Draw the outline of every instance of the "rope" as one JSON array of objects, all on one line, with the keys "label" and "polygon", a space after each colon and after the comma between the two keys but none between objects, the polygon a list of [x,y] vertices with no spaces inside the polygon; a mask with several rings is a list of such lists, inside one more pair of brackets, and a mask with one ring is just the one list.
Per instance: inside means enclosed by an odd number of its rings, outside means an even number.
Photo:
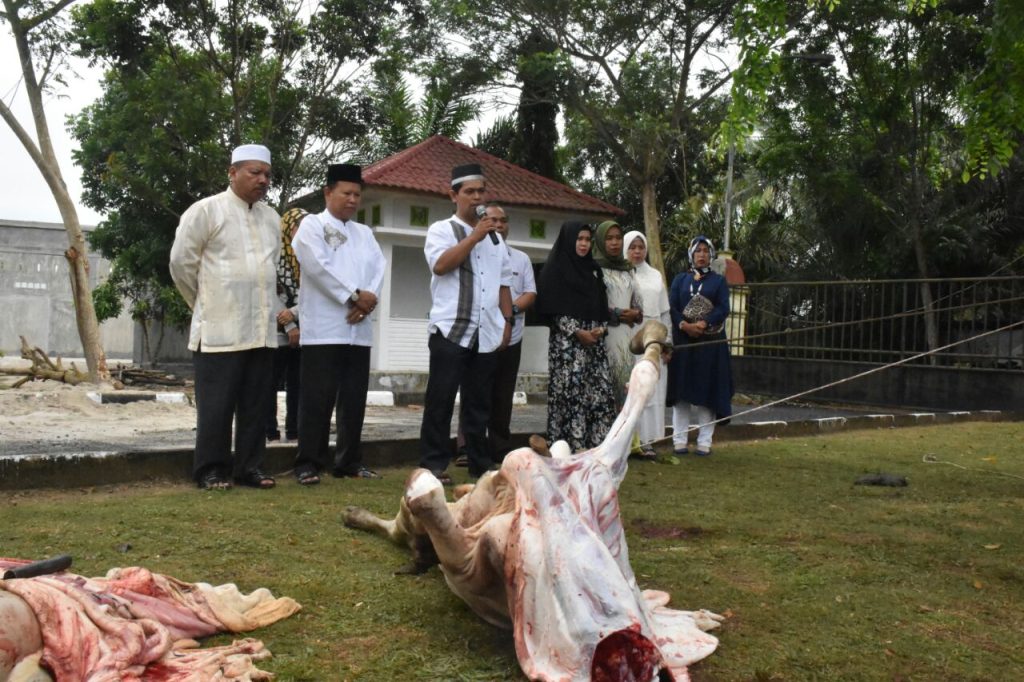
[{"label": "rope", "polygon": [[966,471],[978,471],[986,473],[998,474],[1024,480],[1024,476],[1022,476],[998,470],[989,470],[977,468],[971,468],[952,462],[938,459],[934,454],[929,453],[922,456],[922,462],[928,464],[944,464],[956,467]]}]

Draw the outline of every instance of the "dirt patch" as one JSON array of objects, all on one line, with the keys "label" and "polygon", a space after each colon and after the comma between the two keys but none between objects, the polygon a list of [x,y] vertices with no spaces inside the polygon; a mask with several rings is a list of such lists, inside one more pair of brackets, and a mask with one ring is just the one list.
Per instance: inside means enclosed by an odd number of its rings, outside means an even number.
[{"label": "dirt patch", "polygon": [[631,528],[638,534],[643,537],[649,539],[692,539],[707,535],[708,531],[698,526],[693,526],[685,527],[670,525],[662,525],[642,519],[637,519],[630,524]]},{"label": "dirt patch", "polygon": [[190,437],[195,423],[195,409],[191,404],[160,402],[149,400],[119,404],[100,404],[89,398],[89,393],[100,389],[94,385],[71,386],[50,381],[33,381],[17,389],[0,390],[0,454],[31,454],[84,449],[116,449],[160,446],[180,440],[183,432]]}]

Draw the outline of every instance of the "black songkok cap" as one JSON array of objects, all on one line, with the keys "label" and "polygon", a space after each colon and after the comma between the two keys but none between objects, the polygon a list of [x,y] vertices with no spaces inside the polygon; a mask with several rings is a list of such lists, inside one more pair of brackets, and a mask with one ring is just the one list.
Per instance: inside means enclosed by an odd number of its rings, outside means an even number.
[{"label": "black songkok cap", "polygon": [[361,166],[353,164],[329,164],[327,173],[326,185],[331,185],[336,182],[341,181],[356,183],[362,185]]},{"label": "black songkok cap", "polygon": [[451,172],[451,187],[471,180],[483,180],[484,177],[481,165],[473,163],[471,164],[466,164],[454,167]]}]

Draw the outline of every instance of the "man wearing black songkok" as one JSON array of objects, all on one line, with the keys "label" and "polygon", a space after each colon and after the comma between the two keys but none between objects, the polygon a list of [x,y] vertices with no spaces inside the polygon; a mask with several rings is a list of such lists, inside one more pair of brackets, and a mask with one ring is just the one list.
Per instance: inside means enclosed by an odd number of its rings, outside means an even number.
[{"label": "man wearing black songkok", "polygon": [[[361,167],[351,164],[331,164],[328,169],[324,193],[326,209],[320,214],[306,216],[291,244],[301,267],[303,284],[299,291],[302,353],[299,416],[299,442],[294,474],[301,485],[318,484],[320,474],[328,469],[337,477],[378,478],[377,474],[363,465],[361,443],[369,376],[373,328],[372,317],[382,285],[386,264],[383,254],[370,228],[353,220],[360,204],[362,183]],[[337,443],[333,460],[328,449],[331,414],[336,405]]]}]

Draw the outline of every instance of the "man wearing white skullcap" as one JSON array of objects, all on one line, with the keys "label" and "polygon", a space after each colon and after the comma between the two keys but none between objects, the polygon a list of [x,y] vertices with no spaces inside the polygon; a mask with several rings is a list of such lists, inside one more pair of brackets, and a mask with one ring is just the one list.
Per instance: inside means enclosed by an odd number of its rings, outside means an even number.
[{"label": "man wearing white skullcap", "polygon": [[[271,180],[271,157],[268,147],[249,143],[234,149],[228,171],[229,189],[196,202],[182,214],[171,251],[169,269],[176,286],[193,312],[189,339],[194,361],[197,422],[193,477],[202,489],[228,489],[235,482],[257,488],[273,488],[276,481],[260,470],[266,446],[263,429],[266,401],[270,400],[274,350],[277,346],[277,313],[284,307],[276,293],[276,271],[281,243],[278,214],[263,202]],[[235,425],[235,458],[231,458],[232,421]]]}]

